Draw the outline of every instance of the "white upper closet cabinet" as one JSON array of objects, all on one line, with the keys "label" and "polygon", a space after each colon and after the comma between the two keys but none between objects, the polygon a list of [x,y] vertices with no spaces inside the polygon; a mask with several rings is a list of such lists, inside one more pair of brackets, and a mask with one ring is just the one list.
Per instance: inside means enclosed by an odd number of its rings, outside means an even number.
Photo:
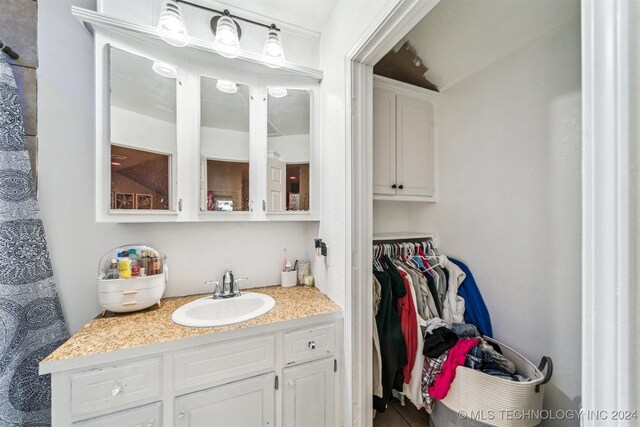
[{"label": "white upper closet cabinet", "polygon": [[[128,22],[93,11],[72,7],[72,14],[83,23],[94,40],[96,72],[96,221],[103,222],[306,221],[317,221],[321,194],[318,175],[323,154],[317,135],[319,124],[319,92],[322,75],[320,71],[286,62],[279,68],[269,68],[251,52],[242,50],[237,58],[225,58],[210,47],[211,42],[190,36],[186,47],[172,46],[160,38],[154,26]],[[268,176],[275,163],[281,167],[279,197],[275,204]],[[192,22],[201,16],[189,15]]]},{"label": "white upper closet cabinet", "polygon": [[432,91],[378,76],[374,76],[373,101],[373,184],[374,200],[423,201],[432,202],[436,200],[436,132],[435,128],[438,92]]}]

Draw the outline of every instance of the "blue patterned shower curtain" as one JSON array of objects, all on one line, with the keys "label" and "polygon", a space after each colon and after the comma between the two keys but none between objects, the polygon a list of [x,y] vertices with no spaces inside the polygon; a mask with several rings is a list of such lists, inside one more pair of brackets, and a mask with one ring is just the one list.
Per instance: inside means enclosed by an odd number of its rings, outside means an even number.
[{"label": "blue patterned shower curtain", "polygon": [[41,426],[51,424],[51,399],[50,376],[38,376],[38,363],[68,338],[68,332],[59,301],[46,242],[43,224],[39,217],[39,210],[25,138],[17,85],[11,68],[0,51],[0,426]]}]

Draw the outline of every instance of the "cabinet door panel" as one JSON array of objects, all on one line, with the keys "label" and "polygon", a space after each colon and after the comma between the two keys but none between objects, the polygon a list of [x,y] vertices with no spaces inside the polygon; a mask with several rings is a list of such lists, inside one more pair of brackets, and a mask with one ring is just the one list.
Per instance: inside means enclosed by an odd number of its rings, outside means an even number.
[{"label": "cabinet door panel", "polygon": [[434,142],[433,119],[433,106],[431,101],[417,99],[405,96],[397,95],[397,172],[398,195],[413,196],[434,196]]},{"label": "cabinet door panel", "polygon": [[396,182],[396,95],[392,92],[382,89],[375,88],[373,95],[373,194],[396,195],[396,190],[392,187]]},{"label": "cabinet door panel", "polygon": [[241,427],[274,426],[275,394],[274,388],[275,374],[270,373],[245,380],[239,381],[179,397],[175,399],[175,415],[174,419],[176,427],[212,427],[216,426],[227,427]]},{"label": "cabinet door panel", "polygon": [[332,426],[336,424],[335,415],[336,400],[335,395],[335,381],[334,358],[326,358],[318,361],[311,362],[288,368],[283,370],[283,427],[301,427]]}]

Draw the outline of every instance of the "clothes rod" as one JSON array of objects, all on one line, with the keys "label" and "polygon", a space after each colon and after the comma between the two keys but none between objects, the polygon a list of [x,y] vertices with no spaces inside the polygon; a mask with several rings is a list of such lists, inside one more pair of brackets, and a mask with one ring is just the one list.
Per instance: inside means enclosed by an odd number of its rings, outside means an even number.
[{"label": "clothes rod", "polygon": [[18,53],[17,53],[4,43],[4,41],[0,39],[0,46],[1,46],[0,50],[1,50],[7,54],[11,59],[16,60],[19,58],[19,57]]}]

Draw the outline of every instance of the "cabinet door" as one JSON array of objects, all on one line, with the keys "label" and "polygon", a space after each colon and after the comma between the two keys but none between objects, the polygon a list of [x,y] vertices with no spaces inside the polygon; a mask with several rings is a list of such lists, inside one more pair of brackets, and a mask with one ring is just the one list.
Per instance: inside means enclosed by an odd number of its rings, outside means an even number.
[{"label": "cabinet door", "polygon": [[311,362],[288,368],[283,369],[283,427],[301,427],[332,426],[336,425],[335,414],[336,401],[335,386],[334,358],[327,358],[317,361]]},{"label": "cabinet door", "polygon": [[186,426],[193,427],[199,426],[206,427],[220,426],[225,427],[241,427],[274,426],[275,398],[275,392],[274,388],[275,378],[275,373],[269,373],[256,377],[239,381],[179,397],[175,399],[175,426],[180,427]]},{"label": "cabinet door", "polygon": [[396,95],[392,92],[384,89],[374,88],[373,97],[373,193],[384,195],[396,195],[396,189],[392,187],[396,184]]},{"label": "cabinet door", "polygon": [[434,181],[435,177],[433,115],[433,106],[432,101],[397,95],[397,172],[398,195],[407,196],[434,196]]}]

